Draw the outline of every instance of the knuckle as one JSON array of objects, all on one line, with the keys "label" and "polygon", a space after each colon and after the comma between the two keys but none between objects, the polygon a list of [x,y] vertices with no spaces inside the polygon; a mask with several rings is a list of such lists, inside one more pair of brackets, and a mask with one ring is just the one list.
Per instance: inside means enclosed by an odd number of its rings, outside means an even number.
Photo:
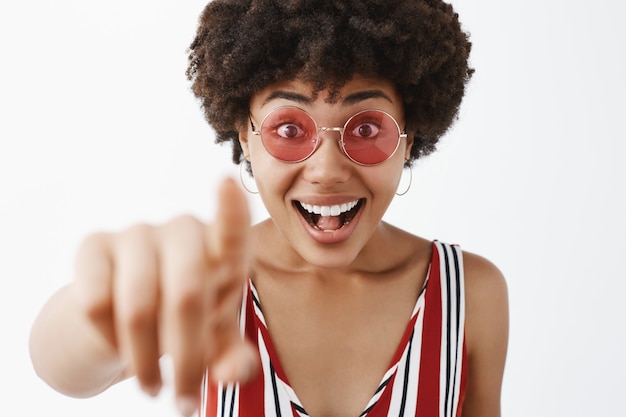
[{"label": "knuckle", "polygon": [[127,229],[122,232],[122,236],[127,236],[133,238],[141,238],[139,239],[150,237],[152,236],[154,228],[153,226],[146,223],[139,223],[128,227]]},{"label": "knuckle", "polygon": [[86,257],[90,258],[92,256],[105,253],[109,243],[111,235],[107,233],[101,232],[93,233],[86,236],[80,243],[78,247],[77,256],[77,262]]},{"label": "knuckle", "polygon": [[[196,256],[202,252],[204,248],[204,224],[192,215],[181,215],[171,220],[160,228],[159,235],[162,248],[176,250],[181,253]],[[180,244],[184,244],[184,251],[180,251]]]},{"label": "knuckle", "polygon": [[185,234],[190,233],[194,233],[202,224],[195,216],[188,214],[185,214],[175,217],[166,223],[165,223],[164,227],[168,232]]},{"label": "knuckle", "polygon": [[154,231],[154,227],[145,223],[133,224],[116,235],[114,239],[116,252],[122,251],[130,247],[139,247],[143,244],[145,244],[153,239]]},{"label": "knuckle", "polygon": [[160,249],[162,253],[162,260],[165,273],[170,274],[178,279],[182,279],[186,283],[191,281],[190,277],[200,277],[205,269],[206,255],[205,256],[204,225],[193,216],[183,215],[172,220],[163,227],[160,232]]}]

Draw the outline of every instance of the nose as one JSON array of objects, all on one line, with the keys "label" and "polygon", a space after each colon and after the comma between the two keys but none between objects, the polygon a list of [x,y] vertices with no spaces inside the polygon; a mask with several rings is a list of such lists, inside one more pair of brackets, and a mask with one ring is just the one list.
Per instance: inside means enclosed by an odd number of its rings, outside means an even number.
[{"label": "nose", "polygon": [[351,162],[342,151],[339,141],[341,132],[340,128],[321,128],[318,133],[320,142],[317,149],[307,160],[303,161],[306,165],[304,171],[304,178],[311,183],[327,185],[331,185],[347,181],[351,174]]}]

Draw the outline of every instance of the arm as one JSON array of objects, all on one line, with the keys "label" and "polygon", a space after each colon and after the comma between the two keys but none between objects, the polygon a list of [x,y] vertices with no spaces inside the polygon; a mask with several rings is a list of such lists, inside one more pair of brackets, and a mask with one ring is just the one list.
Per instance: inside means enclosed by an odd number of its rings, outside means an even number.
[{"label": "arm", "polygon": [[464,253],[466,289],[466,342],[468,357],[468,370],[467,391],[462,412],[462,417],[501,417],[500,405],[501,390],[508,340],[508,299],[506,282],[500,271],[488,261],[475,255]]},{"label": "arm", "polygon": [[252,348],[241,339],[237,318],[247,270],[249,215],[245,197],[233,181],[227,180],[220,189],[216,221],[209,226],[190,216],[182,216],[160,226],[136,225],[118,233],[99,233],[86,238],[76,254],[76,279],[55,294],[43,308],[32,327],[30,341],[31,359],[37,374],[52,387],[65,394],[77,397],[92,396],[133,374],[147,394],[157,395],[162,385],[159,364],[159,357],[166,352],[171,356],[174,367],[174,382],[178,405],[183,415],[191,415],[198,402],[202,380],[208,367],[214,377],[227,381],[248,379],[254,372],[257,357]]}]

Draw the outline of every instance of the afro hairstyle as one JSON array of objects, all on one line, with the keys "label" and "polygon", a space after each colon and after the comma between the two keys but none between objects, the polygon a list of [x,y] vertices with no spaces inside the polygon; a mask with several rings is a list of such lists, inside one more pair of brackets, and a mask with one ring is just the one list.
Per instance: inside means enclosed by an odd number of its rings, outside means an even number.
[{"label": "afro hairstyle", "polygon": [[342,86],[356,74],[371,77],[380,77],[395,83],[404,102],[406,130],[415,137],[408,163],[435,150],[438,141],[456,119],[466,86],[473,72],[468,63],[471,45],[451,5],[440,0],[213,0],[205,8],[200,17],[196,36],[189,48],[189,63],[186,74],[192,85],[192,91],[200,101],[207,121],[216,130],[216,143],[232,142],[234,163],[240,163],[242,152],[237,133],[248,122],[250,97],[273,83],[296,79],[312,84],[315,93],[328,88],[331,97],[338,94]]}]

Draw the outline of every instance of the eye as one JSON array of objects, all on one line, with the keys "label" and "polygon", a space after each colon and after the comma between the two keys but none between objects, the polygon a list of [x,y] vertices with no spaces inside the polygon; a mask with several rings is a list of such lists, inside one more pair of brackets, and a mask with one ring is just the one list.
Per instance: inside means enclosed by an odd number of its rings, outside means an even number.
[{"label": "eye", "polygon": [[306,135],[306,131],[296,124],[290,123],[286,123],[278,126],[275,130],[277,135],[282,138],[288,139],[292,139],[301,137]]},{"label": "eye", "polygon": [[356,137],[368,139],[366,138],[373,138],[378,136],[380,130],[380,126],[376,123],[370,122],[363,122],[356,125],[351,131],[351,136]]}]

